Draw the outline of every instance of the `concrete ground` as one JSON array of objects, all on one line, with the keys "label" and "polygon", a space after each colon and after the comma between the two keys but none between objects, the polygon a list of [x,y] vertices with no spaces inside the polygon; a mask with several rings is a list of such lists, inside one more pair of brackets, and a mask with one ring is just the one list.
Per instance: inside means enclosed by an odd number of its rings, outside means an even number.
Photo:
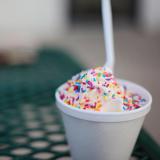
[{"label": "concrete ground", "polygon": [[[154,138],[160,145],[160,123],[159,125],[160,117],[160,105],[159,107],[160,101],[159,95],[160,89],[160,55],[160,36],[152,36],[147,35],[131,26],[123,25],[115,28],[115,46],[116,60],[115,73],[117,77],[130,80],[142,85],[150,91],[153,97],[153,102],[152,109],[150,113],[147,117],[145,121],[144,126],[147,130]],[[90,26],[79,26],[72,29],[66,34],[65,38],[62,39],[61,44],[69,50],[72,56],[73,56],[88,68],[103,65],[105,61],[105,54],[103,37],[102,26],[88,25]]]}]

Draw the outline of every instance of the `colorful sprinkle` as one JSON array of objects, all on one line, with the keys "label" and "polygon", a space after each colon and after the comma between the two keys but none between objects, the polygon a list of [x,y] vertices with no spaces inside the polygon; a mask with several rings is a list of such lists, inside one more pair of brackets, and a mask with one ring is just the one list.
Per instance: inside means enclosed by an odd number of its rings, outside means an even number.
[{"label": "colorful sprinkle", "polygon": [[140,108],[141,107],[146,103],[146,101],[141,95],[133,93],[128,90],[126,86],[122,86],[118,84],[110,69],[109,69],[105,67],[99,67],[85,71],[83,71],[75,76],[70,80],[64,84],[63,88],[59,91],[60,99],[65,103],[79,109],[89,110],[101,112],[99,111],[117,111],[115,112],[124,111],[128,111]]}]

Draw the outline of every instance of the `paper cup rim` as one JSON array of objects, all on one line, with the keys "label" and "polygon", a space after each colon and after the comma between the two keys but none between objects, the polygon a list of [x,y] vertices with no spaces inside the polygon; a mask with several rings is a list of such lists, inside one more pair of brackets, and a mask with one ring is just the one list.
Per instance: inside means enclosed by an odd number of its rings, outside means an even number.
[{"label": "paper cup rim", "polygon": [[[69,105],[63,102],[60,98],[58,92],[63,86],[65,84],[63,84],[59,87],[58,88],[55,93],[57,107],[64,113],[71,116],[81,119],[88,120],[88,121],[105,122],[114,122],[127,121],[139,118],[146,115],[150,110],[151,108],[152,101],[152,97],[150,93],[143,87],[133,82],[126,80],[118,79],[118,82],[127,86],[130,86],[131,88],[135,88],[139,91],[143,92],[143,94],[147,100],[147,103],[142,107],[135,110],[120,112],[102,112],[86,110],[76,108]],[[136,93],[140,93],[138,92],[136,91]]]}]

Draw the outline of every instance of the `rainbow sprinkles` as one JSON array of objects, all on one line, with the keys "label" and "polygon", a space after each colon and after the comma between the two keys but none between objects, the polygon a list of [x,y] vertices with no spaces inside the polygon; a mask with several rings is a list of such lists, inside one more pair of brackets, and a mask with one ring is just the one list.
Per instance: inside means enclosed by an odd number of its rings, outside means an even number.
[{"label": "rainbow sprinkles", "polygon": [[89,110],[101,112],[118,112],[129,111],[137,109],[143,107],[146,102],[146,101],[141,95],[134,93],[133,93],[126,88],[126,86],[121,86],[116,80],[110,69],[105,67],[96,67],[98,68],[91,69],[84,71],[81,72],[75,76],[72,77],[72,79],[65,83],[61,89],[59,91],[59,95],[61,100],[65,103],[73,107],[85,110]]}]

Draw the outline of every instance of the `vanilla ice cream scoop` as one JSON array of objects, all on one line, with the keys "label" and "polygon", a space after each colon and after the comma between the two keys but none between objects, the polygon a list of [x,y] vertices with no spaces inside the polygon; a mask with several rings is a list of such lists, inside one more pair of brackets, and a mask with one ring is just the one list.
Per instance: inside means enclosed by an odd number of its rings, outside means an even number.
[{"label": "vanilla ice cream scoop", "polygon": [[59,95],[61,100],[62,100],[67,104],[73,107],[81,109],[88,110],[104,112],[119,112],[136,109],[141,107],[141,106],[145,101],[141,96],[135,93],[128,91],[126,87],[119,84],[112,73],[112,72],[109,68],[105,67],[96,67],[98,68],[91,69],[84,71],[81,72],[75,76],[70,80],[63,85],[59,90]]},{"label": "vanilla ice cream scoop", "polygon": [[83,71],[75,76],[70,80],[66,83],[65,83],[63,87],[64,88],[59,91],[61,99],[66,103],[74,107],[80,108],[82,109],[86,109],[98,111],[113,112],[119,112],[123,110],[123,103],[124,91],[123,87],[118,84],[112,73],[110,69],[105,67],[96,67],[98,68],[91,69],[84,71]]}]

